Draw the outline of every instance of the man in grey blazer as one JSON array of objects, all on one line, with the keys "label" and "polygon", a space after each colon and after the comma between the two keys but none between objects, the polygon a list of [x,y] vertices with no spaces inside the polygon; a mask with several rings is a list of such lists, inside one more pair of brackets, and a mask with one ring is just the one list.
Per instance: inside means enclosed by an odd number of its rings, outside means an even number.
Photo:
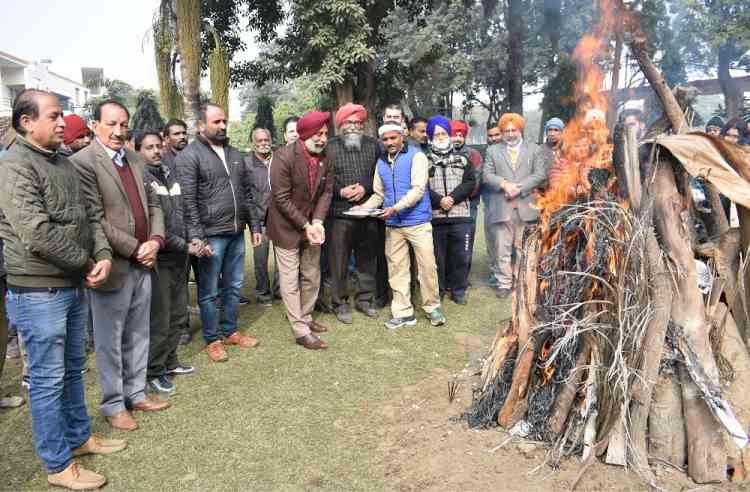
[{"label": "man in grey blazer", "polygon": [[154,265],[157,253],[164,243],[165,230],[163,217],[158,198],[151,189],[144,186],[144,162],[138,154],[126,148],[129,114],[127,109],[117,101],[110,100],[100,103],[95,109],[92,124],[96,137],[96,141],[73,156],[72,160],[79,174],[83,191],[94,215],[98,219],[113,250],[113,263],[111,273],[106,283],[99,289],[90,292],[97,366],[102,390],[101,411],[114,428],[133,431],[138,425],[128,410],[151,411],[161,410],[169,406],[167,401],[147,397],[144,392],[148,357],[151,292],[150,270]]},{"label": "man in grey blazer", "polygon": [[498,267],[495,276],[497,283],[496,295],[500,298],[508,297],[513,286],[513,256],[518,257],[525,224],[537,221],[539,211],[533,207],[536,201],[535,190],[541,186],[546,178],[546,171],[542,155],[536,145],[523,139],[525,121],[522,116],[514,113],[507,113],[502,116],[498,125],[502,133],[502,142],[498,145],[490,145],[483,166],[482,180],[490,197],[485,220],[491,223],[490,229],[495,241],[495,257]]}]

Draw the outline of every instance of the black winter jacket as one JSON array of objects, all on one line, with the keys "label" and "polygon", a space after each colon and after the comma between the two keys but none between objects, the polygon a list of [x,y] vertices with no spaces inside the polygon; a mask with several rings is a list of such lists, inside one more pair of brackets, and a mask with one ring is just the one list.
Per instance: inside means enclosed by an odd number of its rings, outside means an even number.
[{"label": "black winter jacket", "polygon": [[158,252],[158,261],[167,263],[171,265],[181,265],[185,263],[188,251],[187,232],[184,220],[183,201],[180,185],[177,180],[176,170],[173,160],[171,164],[164,163],[160,166],[148,164],[145,169],[144,180],[146,187],[150,187],[159,198],[164,218],[165,228],[164,248]]},{"label": "black winter jacket", "polygon": [[242,154],[227,143],[224,147],[224,152],[227,168],[206,139],[200,135],[176,156],[175,162],[184,203],[184,216],[187,229],[187,240],[198,239],[204,240],[210,236],[242,233],[246,225],[251,224],[253,231],[260,231],[260,221],[251,210],[251,189]]}]

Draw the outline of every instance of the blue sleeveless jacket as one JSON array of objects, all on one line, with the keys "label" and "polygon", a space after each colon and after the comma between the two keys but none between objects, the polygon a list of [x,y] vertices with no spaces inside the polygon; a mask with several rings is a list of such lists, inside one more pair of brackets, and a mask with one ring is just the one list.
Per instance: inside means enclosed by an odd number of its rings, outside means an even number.
[{"label": "blue sleeveless jacket", "polygon": [[[385,155],[378,159],[377,170],[384,188],[384,198],[383,209],[395,205],[411,188],[411,171],[413,158],[421,151],[417,148],[405,144],[404,149],[397,154],[393,167],[390,166]],[[407,227],[430,222],[432,217],[432,209],[429,196],[429,191],[426,184],[425,193],[415,206],[401,211],[385,220],[388,227]]]}]

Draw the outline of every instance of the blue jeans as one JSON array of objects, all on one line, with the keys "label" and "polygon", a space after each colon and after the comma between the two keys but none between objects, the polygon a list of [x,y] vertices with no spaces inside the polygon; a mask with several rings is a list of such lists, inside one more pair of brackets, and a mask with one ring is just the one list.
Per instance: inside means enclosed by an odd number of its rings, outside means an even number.
[{"label": "blue jeans", "polygon": [[[244,277],[244,264],[245,250],[244,233],[233,235],[212,236],[207,239],[214,252],[213,256],[200,258],[199,268],[198,299],[201,315],[204,337],[207,343],[211,343],[223,337],[227,337],[237,331],[240,291],[243,285]],[[216,300],[219,295],[219,278],[220,274],[222,278],[222,311],[217,307]]]},{"label": "blue jeans", "polygon": [[62,288],[41,292],[14,292],[11,287],[6,294],[7,310],[13,317],[28,352],[30,385],[29,395],[34,443],[37,453],[44,463],[49,473],[56,473],[65,469],[72,461],[72,450],[84,444],[91,435],[90,421],[85,407],[84,386],[81,372],[85,366],[85,334],[88,317],[88,306],[83,288]]}]

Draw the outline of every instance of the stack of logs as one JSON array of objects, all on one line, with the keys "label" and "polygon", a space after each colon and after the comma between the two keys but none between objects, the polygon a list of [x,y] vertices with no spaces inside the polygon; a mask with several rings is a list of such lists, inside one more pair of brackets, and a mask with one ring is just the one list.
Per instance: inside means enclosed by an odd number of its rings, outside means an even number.
[{"label": "stack of logs", "polygon": [[[588,464],[601,455],[605,461],[633,467],[650,485],[657,485],[651,466],[661,463],[684,469],[697,484],[745,479],[750,467],[746,430],[750,424],[750,396],[743,386],[750,373],[750,355],[746,346],[750,327],[744,256],[750,241],[750,210],[738,204],[741,228],[731,230],[720,201],[720,191],[708,180],[702,180],[711,210],[708,214],[696,209],[691,192],[691,170],[656,140],[638,145],[634,132],[623,129],[615,133],[612,174],[599,189],[592,189],[526,233],[523,253],[517,264],[512,323],[499,329],[469,416],[470,423],[483,426],[482,415],[515,434],[553,442],[549,457],[582,452]],[[626,21],[630,48],[662,104],[672,134],[681,134],[689,130],[681,106],[647,55],[646,39],[631,14]],[[701,133],[689,137],[709,141],[738,175],[738,186],[750,188],[750,164],[727,146]],[[553,285],[561,277],[591,277],[587,282],[579,282],[576,302],[559,298],[551,305],[550,290],[570,287],[573,283]],[[550,272],[546,265],[556,243],[561,247],[555,261],[569,269],[585,265],[585,271]],[[578,219],[579,232],[564,229]],[[552,388],[544,398],[540,397],[546,386]],[[706,271],[697,271],[703,263],[711,267]],[[594,237],[607,234],[606,242]],[[607,250],[594,261],[599,249]],[[699,283],[709,288],[702,293]]]}]

